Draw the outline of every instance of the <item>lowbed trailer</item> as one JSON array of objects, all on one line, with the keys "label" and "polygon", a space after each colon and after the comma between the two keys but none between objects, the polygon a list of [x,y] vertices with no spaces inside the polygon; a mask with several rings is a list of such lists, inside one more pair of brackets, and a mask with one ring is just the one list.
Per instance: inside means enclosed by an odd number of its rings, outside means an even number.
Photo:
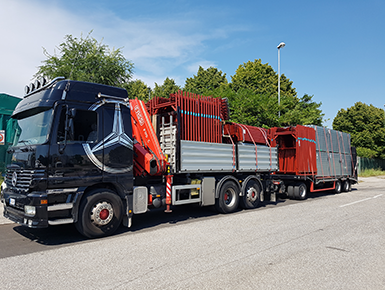
[{"label": "lowbed trailer", "polygon": [[317,126],[303,126],[297,125],[296,127],[280,128],[270,128],[271,145],[279,147],[279,169],[272,175],[274,179],[282,180],[284,184],[286,192],[289,198],[298,199],[305,199],[307,196],[307,192],[332,191],[339,194],[342,190],[346,192],[351,190],[351,185],[357,183],[356,160],[356,155],[355,148],[350,146],[350,136],[349,134]]},{"label": "lowbed trailer", "polygon": [[[4,216],[20,224],[33,228],[42,228],[51,225],[74,223],[79,232],[90,238],[111,235],[123,221],[124,226],[131,226],[133,215],[146,213],[150,207],[164,207],[166,212],[172,212],[172,206],[194,203],[204,206],[215,206],[219,212],[228,213],[235,211],[240,205],[244,208],[256,208],[266,195],[273,201],[277,193],[287,193],[290,198],[306,199],[307,191],[338,188],[338,181],[347,191],[356,180],[350,163],[332,169],[323,163],[321,169],[329,174],[319,174],[318,161],[334,152],[324,151],[314,143],[322,140],[313,135],[320,128],[308,127],[273,128],[269,130],[230,122],[228,105],[225,99],[206,97],[180,92],[167,98],[154,98],[146,104],[142,101],[129,99],[125,90],[107,86],[58,78],[47,84],[43,81],[30,88],[11,116],[18,121],[17,138],[9,151],[12,155],[12,163],[7,166],[5,185],[1,197],[4,207]],[[344,151],[343,153],[353,161],[352,154]],[[350,148],[350,140],[344,145]]]}]

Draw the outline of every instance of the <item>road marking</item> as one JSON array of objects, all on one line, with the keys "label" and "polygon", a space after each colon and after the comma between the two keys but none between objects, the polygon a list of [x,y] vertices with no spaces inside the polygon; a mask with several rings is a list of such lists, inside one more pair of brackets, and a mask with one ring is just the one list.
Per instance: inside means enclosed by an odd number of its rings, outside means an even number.
[{"label": "road marking", "polygon": [[339,206],[341,208],[343,207],[352,205],[362,202],[373,199],[377,198],[383,195],[384,194],[381,194],[376,196],[368,198],[367,198],[353,202]]}]

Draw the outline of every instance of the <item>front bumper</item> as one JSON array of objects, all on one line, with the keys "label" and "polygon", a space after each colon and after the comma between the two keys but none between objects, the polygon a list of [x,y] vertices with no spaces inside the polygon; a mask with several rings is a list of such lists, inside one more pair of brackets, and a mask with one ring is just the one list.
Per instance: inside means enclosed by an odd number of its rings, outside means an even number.
[{"label": "front bumper", "polygon": [[[46,203],[47,199],[47,194],[42,194],[37,192],[25,195],[23,194],[15,194],[6,189],[3,192],[2,200],[4,208],[4,217],[12,221],[25,226],[32,228],[43,228],[48,227],[48,216],[47,205],[41,203]],[[26,214],[23,208],[27,205],[35,207],[35,214],[32,216]]]}]

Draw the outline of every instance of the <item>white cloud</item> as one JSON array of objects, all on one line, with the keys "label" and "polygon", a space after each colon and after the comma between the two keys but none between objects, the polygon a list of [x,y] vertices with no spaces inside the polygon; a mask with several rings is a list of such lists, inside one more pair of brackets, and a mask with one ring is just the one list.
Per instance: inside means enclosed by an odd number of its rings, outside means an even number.
[{"label": "white cloud", "polygon": [[60,44],[63,40],[64,35],[68,34],[72,31],[78,31],[78,27],[87,27],[87,24],[67,13],[66,11],[60,10],[54,6],[44,5],[44,7],[39,3],[23,1],[1,1],[0,19],[1,19],[0,33],[2,40],[2,44],[0,48],[0,61],[1,65],[0,74],[0,91],[19,96],[23,93],[24,87],[31,79],[36,72],[38,67],[45,58],[43,54],[43,47],[47,49],[50,54],[54,52],[55,45]]},{"label": "white cloud", "polygon": [[42,60],[47,59],[43,54],[43,47],[52,55],[55,51],[55,47],[64,41],[64,35],[71,34],[76,37],[85,36],[93,29],[92,36],[111,47],[122,48],[123,54],[135,64],[135,73],[134,78],[140,78],[151,86],[156,82],[160,85],[167,76],[174,79],[178,84],[183,85],[185,80],[180,76],[175,76],[175,69],[183,66],[185,72],[196,73],[200,65],[204,67],[215,66],[215,63],[205,60],[197,62],[205,48],[204,41],[216,38],[226,38],[227,29],[207,31],[199,29],[201,22],[188,18],[184,18],[162,20],[161,18],[155,19],[138,20],[122,19],[118,17],[111,11],[93,9],[91,5],[88,11],[81,11],[65,10],[65,6],[59,6],[58,2],[18,1],[10,1],[0,0],[0,17],[1,21],[0,32],[2,39],[2,44],[0,48],[0,91],[14,95],[22,95],[24,86],[31,80]]},{"label": "white cloud", "polygon": [[191,64],[187,67],[187,71],[191,73],[196,75],[200,66],[204,69],[208,69],[210,67],[216,67],[216,63],[214,62],[203,60]]}]

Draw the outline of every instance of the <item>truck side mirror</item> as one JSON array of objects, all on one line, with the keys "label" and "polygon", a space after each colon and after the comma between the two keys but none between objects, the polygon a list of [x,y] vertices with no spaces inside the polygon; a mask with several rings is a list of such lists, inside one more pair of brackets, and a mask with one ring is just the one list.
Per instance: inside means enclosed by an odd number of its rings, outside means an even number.
[{"label": "truck side mirror", "polygon": [[66,114],[65,127],[65,131],[64,146],[61,148],[59,150],[60,153],[63,153],[67,144],[68,140],[74,140],[74,126],[73,119],[75,118],[76,114],[76,108],[71,108],[71,109],[67,107]]},{"label": "truck side mirror", "polygon": [[72,108],[68,110],[67,113],[70,119],[71,119],[75,118],[76,114],[76,108]]},{"label": "truck side mirror", "polygon": [[73,118],[70,118],[67,123],[66,125],[67,125],[65,129],[67,134],[66,142],[68,140],[74,140],[74,131]]},{"label": "truck side mirror", "polygon": [[66,136],[66,141],[70,140],[74,140],[74,126],[73,119],[75,118],[76,114],[76,108],[67,108],[66,115],[66,122],[65,126]]}]

